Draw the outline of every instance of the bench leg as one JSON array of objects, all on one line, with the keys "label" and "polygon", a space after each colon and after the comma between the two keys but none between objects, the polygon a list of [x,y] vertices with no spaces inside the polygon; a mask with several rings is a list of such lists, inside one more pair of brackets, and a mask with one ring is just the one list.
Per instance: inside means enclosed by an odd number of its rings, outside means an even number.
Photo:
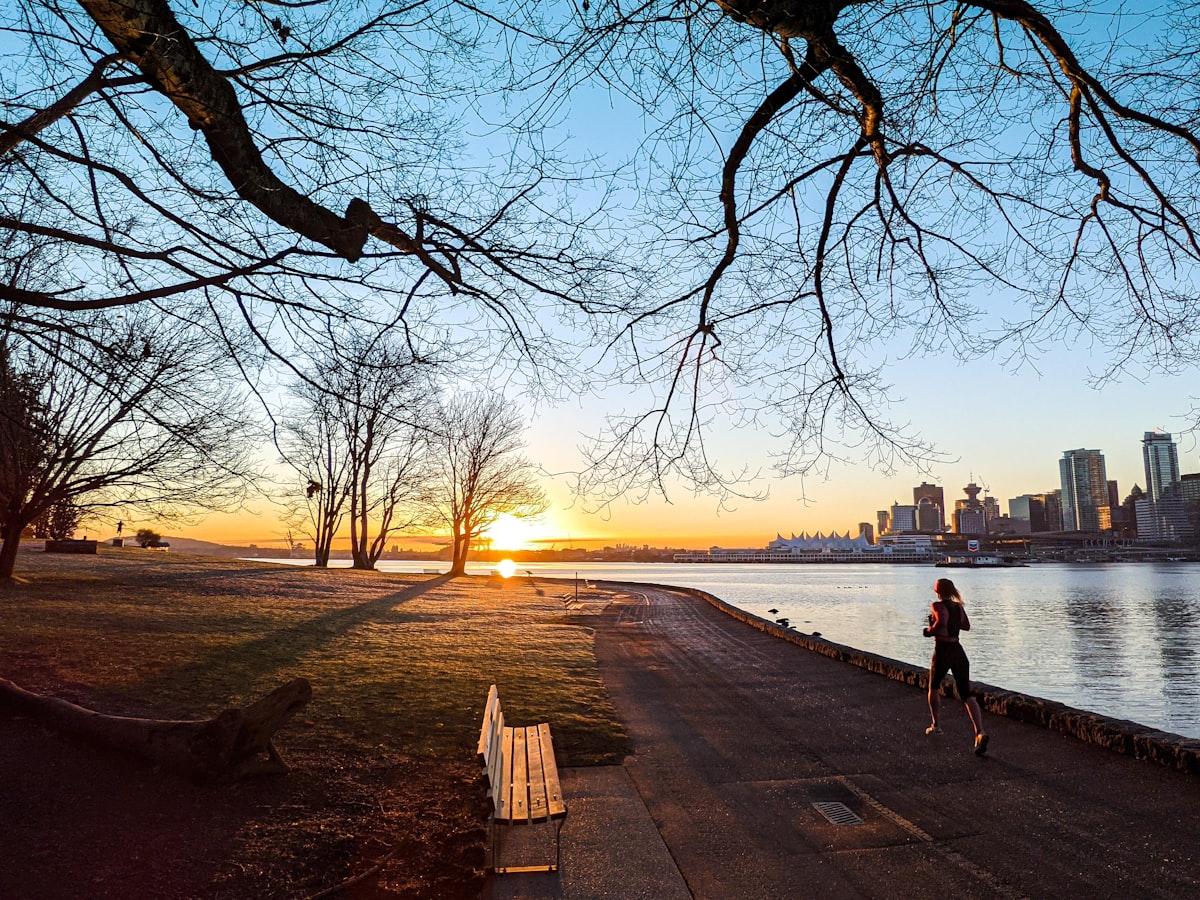
[{"label": "bench leg", "polygon": [[494,873],[499,874],[541,872],[555,872],[559,870],[561,863],[561,831],[566,819],[564,817],[553,822],[555,829],[555,862],[548,864],[516,866],[500,866],[499,855],[500,846],[499,831],[502,826],[493,818],[492,825],[492,866]]}]

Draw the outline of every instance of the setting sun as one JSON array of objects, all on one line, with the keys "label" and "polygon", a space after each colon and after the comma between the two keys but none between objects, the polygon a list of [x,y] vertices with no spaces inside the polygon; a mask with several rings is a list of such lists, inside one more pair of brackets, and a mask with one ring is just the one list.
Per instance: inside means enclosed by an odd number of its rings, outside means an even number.
[{"label": "setting sun", "polygon": [[517,518],[507,514],[501,514],[496,522],[484,532],[484,537],[489,541],[492,549],[499,550],[523,550],[534,549],[540,546],[539,540],[547,537],[548,533],[546,526],[540,519],[528,520]]}]

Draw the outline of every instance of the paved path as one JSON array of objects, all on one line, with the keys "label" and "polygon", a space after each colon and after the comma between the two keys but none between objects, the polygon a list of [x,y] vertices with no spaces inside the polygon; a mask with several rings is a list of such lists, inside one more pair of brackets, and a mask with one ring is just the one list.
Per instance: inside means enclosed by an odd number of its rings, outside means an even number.
[{"label": "paved path", "polygon": [[[924,736],[927,714],[923,692],[763,634],[693,597],[647,588],[616,600],[594,619],[601,674],[633,740],[633,752],[622,769],[568,771],[564,790],[573,810],[563,833],[564,863],[561,874],[497,879],[494,897],[695,897],[716,900],[815,897],[923,898],[1016,897],[1200,898],[1200,779],[1111,753],[1041,728],[985,714],[992,750],[982,759],[971,754],[971,728],[960,703],[943,704],[943,736]],[[863,825],[834,824],[813,803],[839,803],[862,819]]]}]

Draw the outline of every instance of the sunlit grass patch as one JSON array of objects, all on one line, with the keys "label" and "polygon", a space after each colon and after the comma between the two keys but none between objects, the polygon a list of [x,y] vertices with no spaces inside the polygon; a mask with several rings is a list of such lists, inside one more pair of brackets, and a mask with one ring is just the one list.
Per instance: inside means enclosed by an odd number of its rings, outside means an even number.
[{"label": "sunlit grass patch", "polygon": [[375,755],[381,746],[398,755],[472,757],[488,685],[499,684],[512,722],[551,721],[563,765],[619,761],[626,751],[625,737],[597,674],[590,630],[563,619],[561,605],[527,581],[470,578],[447,581],[425,577],[288,567],[178,555],[169,557],[106,549],[97,557],[62,557],[23,552],[18,569],[27,581],[0,594],[7,626],[0,631],[0,674],[32,689],[54,693],[110,712],[168,717],[208,717],[226,705],[242,705],[298,675],[310,679],[315,696],[290,736],[286,728],[280,742],[339,744]]}]

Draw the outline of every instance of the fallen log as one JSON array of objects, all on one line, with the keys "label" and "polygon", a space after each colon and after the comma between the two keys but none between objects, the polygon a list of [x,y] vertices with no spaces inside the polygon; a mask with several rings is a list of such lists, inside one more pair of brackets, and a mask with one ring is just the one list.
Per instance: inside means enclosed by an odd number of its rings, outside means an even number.
[{"label": "fallen log", "polygon": [[272,743],[274,733],[309,702],[313,693],[308,680],[299,677],[246,707],[226,709],[213,719],[200,721],[152,719],[107,715],[58,698],[28,691],[0,677],[0,706],[30,717],[57,730],[132,753],[159,766],[199,780],[229,782],[252,776],[284,774],[290,771]]}]

